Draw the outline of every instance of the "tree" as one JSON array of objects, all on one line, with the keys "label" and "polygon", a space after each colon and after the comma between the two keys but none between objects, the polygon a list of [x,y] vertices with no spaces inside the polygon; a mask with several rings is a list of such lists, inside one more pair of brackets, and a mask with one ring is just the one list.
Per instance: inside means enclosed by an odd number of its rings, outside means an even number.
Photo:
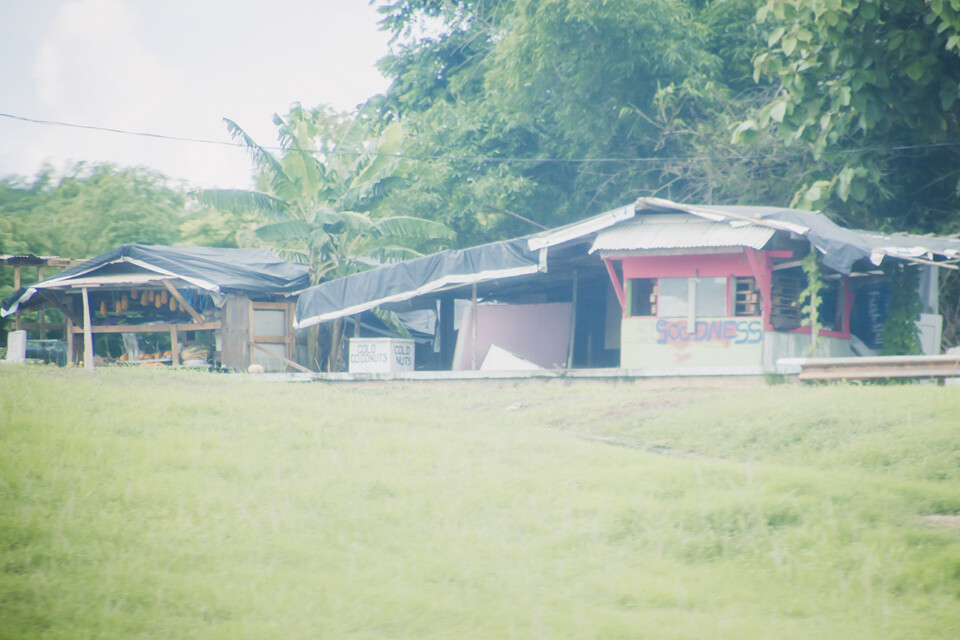
[{"label": "tree", "polygon": [[[202,201],[218,209],[241,215],[253,213],[261,217],[255,236],[312,268],[311,284],[363,270],[377,264],[423,255],[417,250],[454,239],[452,232],[440,223],[411,216],[376,217],[370,213],[373,206],[396,182],[394,175],[402,132],[398,123],[387,127],[377,140],[367,140],[367,124],[359,118],[350,120],[325,108],[309,110],[295,104],[286,117],[274,116],[282,151],[279,157],[259,145],[234,122],[226,120],[231,135],[244,144],[251,154],[260,173],[261,191],[209,190],[197,193]],[[337,367],[341,338],[340,321],[332,324],[327,369]],[[309,340],[311,366],[318,362],[316,333]]]},{"label": "tree", "polygon": [[[100,254],[124,243],[173,244],[179,240],[179,226],[188,216],[185,194],[179,185],[171,186],[165,176],[144,168],[121,168],[107,164],[76,163],[60,175],[49,167],[42,168],[32,180],[10,175],[0,180],[0,252],[85,258]],[[12,273],[0,273],[0,299],[13,291]]]},{"label": "tree", "polygon": [[957,218],[960,160],[956,143],[960,134],[960,22],[957,0],[766,0],[756,16],[767,31],[767,48],[755,57],[755,78],[776,82],[778,91],[756,114],[741,125],[741,135],[761,130],[775,132],[791,149],[810,152],[810,164],[816,164],[817,170],[795,195],[794,202],[802,206],[836,211],[853,224],[889,230],[927,232],[960,230]]},{"label": "tree", "polygon": [[185,194],[179,186],[171,186],[165,176],[145,168],[120,168],[107,164],[90,164],[81,162],[71,166],[60,176],[47,166],[31,181],[16,176],[0,179],[0,247],[3,251],[61,255],[69,257],[91,257],[124,243],[171,244],[179,239],[179,226],[186,217]]},{"label": "tree", "polygon": [[[640,195],[656,195],[702,202],[735,202],[746,200],[780,203],[793,192],[784,176],[800,176],[793,159],[745,157],[730,141],[730,130],[751,106],[766,100],[770,86],[751,81],[752,60],[762,37],[754,19],[758,0],[685,2],[678,0],[511,0],[401,0],[382,7],[383,25],[395,37],[393,53],[380,66],[394,81],[386,95],[371,102],[386,118],[400,119],[409,131],[404,153],[426,158],[405,168],[408,186],[395,192],[383,206],[421,204],[426,215],[448,223],[465,243],[530,232],[536,229],[512,214],[519,214],[545,226],[554,226],[625,202]],[[443,26],[425,37],[416,26],[426,20]],[[756,175],[780,178],[755,180]],[[769,143],[782,146],[768,134]]]}]

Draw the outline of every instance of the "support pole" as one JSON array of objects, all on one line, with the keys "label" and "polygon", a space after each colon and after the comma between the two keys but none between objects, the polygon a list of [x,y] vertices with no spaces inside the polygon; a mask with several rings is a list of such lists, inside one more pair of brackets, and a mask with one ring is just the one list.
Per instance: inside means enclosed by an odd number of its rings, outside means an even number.
[{"label": "support pole", "polygon": [[175,326],[170,329],[171,347],[171,367],[179,367],[180,363],[179,354],[179,344],[177,328]]},{"label": "support pole", "polygon": [[605,265],[619,303],[624,317],[627,315],[625,308],[626,301],[624,288],[617,275],[611,259],[605,257],[603,261]]},{"label": "support pole", "polygon": [[162,284],[170,294],[191,317],[196,324],[203,324],[204,318],[189,304],[187,302],[180,292],[167,280],[161,280]]},{"label": "support pole", "polygon": [[576,328],[576,322],[578,298],[578,271],[574,269],[572,283],[572,304],[570,322],[570,333],[568,345],[566,368],[573,369],[574,348]]},{"label": "support pole", "polygon": [[84,353],[84,365],[87,370],[94,370],[94,357],[93,338],[91,324],[91,317],[89,299],[88,288],[84,287],[82,289],[83,313]]},{"label": "support pole", "polygon": [[71,317],[64,314],[64,327],[66,343],[67,361],[68,363],[72,363],[74,358],[74,346],[73,323]]},{"label": "support pole", "polygon": [[441,298],[439,311],[440,335],[440,347],[441,369],[452,369],[453,358],[455,346],[455,329],[454,325],[455,305],[453,297],[448,295]]},{"label": "support pole", "polygon": [[471,324],[472,334],[472,345],[471,366],[472,370],[477,370],[477,358],[478,336],[477,324],[478,322],[477,295],[477,291],[476,282],[472,286],[472,320]]}]

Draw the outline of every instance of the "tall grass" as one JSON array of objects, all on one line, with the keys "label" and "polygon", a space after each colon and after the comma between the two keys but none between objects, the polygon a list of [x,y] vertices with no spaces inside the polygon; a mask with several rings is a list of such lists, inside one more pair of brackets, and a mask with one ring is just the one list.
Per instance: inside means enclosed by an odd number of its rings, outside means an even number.
[{"label": "tall grass", "polygon": [[646,390],[628,383],[458,382],[410,384],[289,384],[171,371],[76,371],[2,367],[0,376],[0,638],[161,637],[270,638],[960,638],[960,529],[924,525],[923,515],[960,513],[960,392],[932,386]]}]

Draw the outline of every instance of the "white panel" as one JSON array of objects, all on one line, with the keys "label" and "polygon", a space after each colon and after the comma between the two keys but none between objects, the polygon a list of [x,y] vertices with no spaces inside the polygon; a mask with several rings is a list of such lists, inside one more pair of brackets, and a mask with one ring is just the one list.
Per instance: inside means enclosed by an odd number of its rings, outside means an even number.
[{"label": "white panel", "polygon": [[689,278],[660,278],[659,283],[657,305],[658,317],[686,317],[688,313],[688,296]]},{"label": "white panel", "polygon": [[286,312],[283,310],[267,309],[254,309],[253,316],[253,335],[258,336],[281,337],[286,335]]},{"label": "white panel", "polygon": [[708,278],[702,277],[698,279],[696,294],[696,317],[721,317],[726,316],[727,284],[727,278],[723,277]]}]

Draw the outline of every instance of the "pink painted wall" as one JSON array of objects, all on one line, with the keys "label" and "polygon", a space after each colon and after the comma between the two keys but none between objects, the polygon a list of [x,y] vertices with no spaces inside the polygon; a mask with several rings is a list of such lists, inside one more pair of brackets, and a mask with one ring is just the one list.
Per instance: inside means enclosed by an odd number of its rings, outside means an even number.
[{"label": "pink painted wall", "polygon": [[754,275],[746,254],[742,253],[697,255],[657,256],[645,256],[627,257],[622,259],[623,274],[625,278],[694,277],[720,277],[727,276],[748,277]]},{"label": "pink painted wall", "polygon": [[[572,305],[568,302],[524,305],[478,305],[477,340],[477,369],[481,365],[490,345],[494,344],[510,352],[545,368],[565,367],[570,334]],[[472,360],[472,310],[468,309],[464,314],[457,341],[452,370],[470,370]]]}]

